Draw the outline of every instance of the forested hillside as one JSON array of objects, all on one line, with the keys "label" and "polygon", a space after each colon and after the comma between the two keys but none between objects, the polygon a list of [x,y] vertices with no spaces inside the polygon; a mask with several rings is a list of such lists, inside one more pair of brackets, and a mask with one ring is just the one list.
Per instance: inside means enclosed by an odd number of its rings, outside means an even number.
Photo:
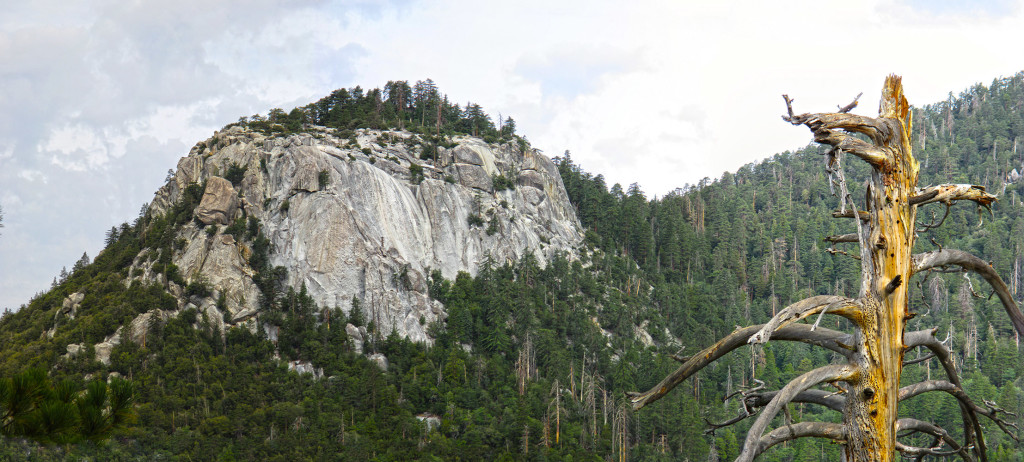
[{"label": "forested hillside", "polygon": [[[446,305],[447,320],[429,326],[434,345],[411,343],[369,324],[357,298],[345,307],[318,307],[300,286],[262,292],[271,297],[260,319],[279,328],[276,338],[239,327],[222,331],[195,309],[151,324],[147,336],[115,346],[109,365],[96,361],[90,350],[65,357],[68,342],[96,342],[151,305],[171,303],[161,286],[124,285],[131,259],[145,248],[160,244],[156,226],[172,227],[189,218],[196,201],[183,200],[169,217],[141,217],[112,231],[107,248],[92,262],[86,259],[25,307],[0,319],[0,377],[34,367],[46,368],[55,379],[118,375],[133,380],[138,391],[135,425],[102,445],[36,448],[33,443],[7,438],[0,447],[0,456],[13,460],[60,460],[67,456],[217,460],[485,460],[685,460],[733,460],[750,420],[706,434],[707,422],[723,422],[737,415],[738,403],[721,399],[757,379],[776,386],[832,358],[803,344],[768,343],[759,356],[743,350],[721,359],[662,400],[637,413],[630,410],[623,393],[652,386],[678,364],[669,356],[693,354],[739,326],[762,322],[787,304],[814,294],[855,294],[859,285],[859,263],[823,238],[854,231],[852,222],[831,218],[839,200],[831,195],[820,149],[813,146],[795,153],[785,153],[659,197],[649,197],[637,186],[610,185],[566,154],[555,161],[587,235],[580,255],[562,255],[542,269],[535,260],[485,261],[476,277],[430,278],[430,296]],[[991,213],[963,204],[952,207],[943,227],[921,232],[919,252],[941,245],[963,249],[990,260],[1020,301],[1024,222],[1020,174],[1024,163],[1024,73],[914,110],[915,155],[921,162],[921,184],[961,182],[978,184],[1001,196]],[[912,280],[912,329],[938,326],[940,340],[948,337],[969,394],[1015,412],[1024,411],[1024,362],[1012,327],[984,283],[957,273]],[[283,133],[301,131],[309,123],[347,129],[369,126],[411,129],[436,147],[456,132],[490,136],[493,143],[526,143],[506,124],[474,119],[437,92],[431,107],[399,81],[380,91],[342,90],[309,107],[244,120],[251,128]],[[771,449],[764,461],[839,460],[838,447],[822,440],[801,440]],[[910,400],[906,411],[959,432],[956,402],[942,393]],[[1024,460],[1018,444],[989,422],[983,422],[991,460]],[[383,353],[387,368],[357,353],[344,327],[368,326],[367,354]],[[66,296],[85,293],[76,317],[48,336]],[[836,414],[810,405],[792,405],[792,420],[836,420]],[[915,381],[938,371],[933,360],[905,367],[905,381]],[[258,247],[260,229],[258,222],[236,230],[237,238]],[[947,208],[938,203],[921,210],[920,222],[943,220]],[[859,184],[868,170],[853,161],[846,166],[851,185]],[[315,373],[301,373],[288,362],[311,362]],[[780,120],[778,130],[797,130]]]}]

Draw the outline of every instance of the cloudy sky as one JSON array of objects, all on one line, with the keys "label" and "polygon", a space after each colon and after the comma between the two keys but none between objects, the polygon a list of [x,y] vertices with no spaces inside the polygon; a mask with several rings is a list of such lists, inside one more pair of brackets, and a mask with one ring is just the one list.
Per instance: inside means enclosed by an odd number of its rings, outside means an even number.
[{"label": "cloudy sky", "polygon": [[520,132],[551,157],[567,151],[589,172],[604,174],[609,184],[637,182],[651,197],[809,142],[808,131],[782,123],[782,92],[793,96],[797,111],[827,111],[863,92],[861,113],[873,114],[885,74],[901,73],[911,104],[928,104],[971,86],[1024,70],[1024,9],[1019,1],[972,2],[947,0],[861,1],[607,1],[341,1],[313,0],[200,1],[42,0],[7,4],[0,19],[0,205],[4,213],[0,239],[0,307],[18,308],[85,252],[95,256],[109,227],[134,219],[177,161],[194,144],[240,116],[306,104],[340,87],[380,87],[387,81],[433,79],[452,101],[479,103],[494,116],[514,116]]}]

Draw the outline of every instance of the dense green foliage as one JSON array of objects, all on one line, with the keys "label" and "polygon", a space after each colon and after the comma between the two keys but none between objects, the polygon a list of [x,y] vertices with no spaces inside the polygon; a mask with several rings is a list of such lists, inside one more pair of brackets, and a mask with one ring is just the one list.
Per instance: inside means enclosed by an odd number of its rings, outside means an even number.
[{"label": "dense green foliage", "polygon": [[39,369],[30,369],[13,377],[0,379],[0,435],[7,437],[26,438],[45,444],[66,444],[84,441],[100,441],[110,436],[113,431],[123,428],[134,418],[133,400],[134,388],[132,383],[117,377],[112,377],[109,385],[103,380],[91,380],[82,391],[80,385],[71,380],[65,380],[59,383],[51,383],[45,372]]},{"label": "dense green foliage", "polygon": [[239,123],[268,134],[300,132],[308,124],[349,131],[360,128],[381,129],[401,129],[424,135],[432,135],[423,147],[423,158],[430,158],[438,145],[449,143],[444,138],[456,135],[469,135],[479,137],[489,143],[515,141],[524,147],[527,141],[515,133],[516,122],[510,117],[495,123],[480,105],[471,102],[463,106],[452,103],[430,78],[410,86],[408,81],[389,81],[384,87],[365,90],[358,86],[350,89],[338,89],[322,99],[303,107],[294,109],[286,113],[281,109],[272,109],[266,116],[258,115],[240,118]]},{"label": "dense green foliage", "polygon": [[[555,160],[571,200],[588,232],[580,256],[559,256],[542,268],[533,258],[501,264],[487,260],[474,278],[462,272],[453,281],[431,274],[429,295],[445,304],[448,320],[430,326],[433,346],[411,343],[375,324],[356,298],[346,307],[318,307],[302,288],[286,287],[284,270],[270,266],[270,245],[255,219],[239,220],[221,231],[250,247],[263,309],[255,330],[235,326],[221,332],[214,321],[191,308],[152,326],[142,342],[123,341],[112,353],[109,366],[96,361],[91,347],[135,316],[156,307],[176,310],[176,302],[161,285],[131,282],[127,269],[137,255],[196,297],[213,296],[215,289],[198,279],[187,285],[170,260],[178,229],[189,224],[204,185],[190,185],[181,202],[163,217],[146,216],[110,231],[105,249],[92,263],[87,259],[20,310],[0,318],[0,376],[11,376],[32,367],[49,369],[53,381],[118,373],[136,383],[138,424],[101,446],[40,449],[18,439],[0,444],[0,458],[62,459],[66,456],[222,460],[517,460],[600,460],[616,457],[622,434],[631,460],[706,460],[710,450],[726,461],[737,455],[750,420],[704,435],[705,420],[724,421],[736,415],[738,403],[721,399],[756,377],[775,389],[800,373],[832,360],[829,353],[800,344],[769,343],[759,356],[740,350],[718,361],[664,399],[635,414],[625,409],[623,393],[648,388],[677,366],[667,354],[699,351],[738,326],[762,322],[788,303],[819,293],[855,294],[860,281],[857,262],[841,254],[828,254],[823,237],[852,231],[852,223],[830,218],[838,201],[831,196],[817,147],[763,161],[657,198],[648,198],[636,184],[625,189],[584,171],[568,154]],[[1007,182],[1024,162],[1024,148],[1015,141],[1024,131],[1024,75],[973,88],[948,101],[915,110],[915,149],[922,166],[921,183],[975,182],[1002,196],[993,216],[979,214],[967,204],[954,207],[942,228],[921,233],[919,252],[931,249],[930,240],[988,258],[1020,298],[1024,226],[1021,182]],[[914,281],[911,329],[939,326],[941,339],[949,333],[968,393],[1012,411],[1022,411],[1024,365],[1010,325],[997,301],[974,297],[962,274],[950,274]],[[310,106],[246,121],[253,128],[274,132],[302,130],[304,122],[347,129],[403,127],[426,134],[462,133],[511,138],[515,128],[497,130],[477,106],[454,107],[427,83],[389,82],[384,91],[340,90]],[[902,412],[960,433],[955,401],[942,394],[927,394],[903,404]],[[773,449],[762,458],[769,461],[838,460],[838,446],[818,440],[800,440]],[[984,421],[991,460],[1022,460],[1017,444]],[[367,328],[365,354],[382,353],[390,363],[385,371],[356,351],[344,328],[347,323]],[[838,414],[811,405],[792,405],[793,420],[838,420]],[[66,296],[77,291],[86,294],[74,320],[56,316]],[[907,383],[940,373],[934,361],[906,367]],[[849,183],[857,185],[868,169],[846,161]],[[68,343],[84,343],[83,353],[63,356]],[[309,364],[317,373],[298,374],[289,364]],[[987,297],[983,282],[974,277],[973,289]],[[484,226],[484,217],[469,215],[470,225]],[[927,207],[919,221],[931,218]]]}]

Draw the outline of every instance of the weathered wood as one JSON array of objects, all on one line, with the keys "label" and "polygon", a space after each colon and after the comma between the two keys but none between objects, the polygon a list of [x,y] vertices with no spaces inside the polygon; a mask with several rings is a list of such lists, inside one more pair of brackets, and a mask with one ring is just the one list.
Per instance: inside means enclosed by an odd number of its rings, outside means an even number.
[{"label": "weathered wood", "polygon": [[748,343],[755,344],[762,344],[768,341],[777,329],[788,324],[825,311],[847,318],[859,325],[863,322],[863,315],[857,301],[846,297],[834,296],[815,296],[793,303],[782,310],[766,324],[755,334],[749,338]]},{"label": "weathered wood", "polygon": [[[689,377],[707,365],[735,349],[747,344],[750,337],[762,329],[763,325],[753,325],[736,330],[715,344],[690,357],[674,372],[666,377],[658,384],[645,393],[626,393],[634,409],[639,409],[661,398]],[[772,335],[772,340],[797,341],[823,347],[845,356],[850,354],[854,336],[821,327],[814,329],[810,326],[802,324],[795,324],[776,329]]]},{"label": "weathered wood", "polygon": [[791,381],[779,391],[762,411],[748,432],[743,449],[736,462],[749,462],[760,454],[762,435],[773,418],[800,393],[823,382],[848,381],[858,381],[860,373],[854,366],[847,364],[838,364],[818,368],[804,374]]},{"label": "weathered wood", "polygon": [[[846,397],[835,392],[829,392],[822,390],[811,389],[802,392],[793,397],[791,402],[798,403],[805,403],[821,405],[830,409],[841,412],[845,406]],[[769,391],[771,392],[757,393],[752,394],[744,398],[745,404],[749,407],[758,408],[766,406],[778,393],[778,391]]]},{"label": "weathered wood", "polygon": [[984,207],[988,207],[994,202],[998,200],[996,196],[987,193],[984,186],[964,184],[944,184],[929,187],[918,190],[910,199],[911,205],[924,205],[935,202],[948,203],[955,201],[968,200],[973,201]]},{"label": "weathered wood", "polygon": [[934,268],[938,268],[950,266],[957,266],[980,275],[993,287],[1013,325],[1019,334],[1024,335],[1024,317],[1012,296],[1008,288],[989,263],[974,255],[964,251],[953,249],[943,249],[925,253],[913,255],[913,272],[919,272]]},{"label": "weathered wood", "polygon": [[845,443],[848,437],[845,428],[841,424],[822,422],[800,422],[784,426],[776,429],[760,438],[754,451],[754,456],[759,455],[769,448],[780,443],[803,437],[814,437],[825,438],[833,441]]},{"label": "weathered wood", "polygon": [[939,441],[949,445],[952,450],[950,454],[945,454],[941,451],[934,448],[916,448],[897,445],[897,449],[905,455],[947,455],[958,454],[962,456],[964,460],[973,461],[973,458],[967,450],[949,435],[948,431],[936,425],[916,419],[910,418],[901,418],[896,423],[896,431],[907,431],[924,433],[934,436]]}]

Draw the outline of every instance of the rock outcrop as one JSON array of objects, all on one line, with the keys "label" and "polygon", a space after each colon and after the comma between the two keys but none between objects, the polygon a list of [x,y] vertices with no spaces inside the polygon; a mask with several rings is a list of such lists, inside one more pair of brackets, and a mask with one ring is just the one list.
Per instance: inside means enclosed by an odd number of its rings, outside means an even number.
[{"label": "rock outcrop", "polygon": [[207,180],[205,191],[200,203],[195,211],[196,218],[206,225],[217,224],[228,225],[237,207],[237,197],[231,182],[223,178],[213,176]]},{"label": "rock outcrop", "polygon": [[[155,215],[170,210],[191,183],[207,185],[195,215],[202,224],[228,225],[243,217],[258,219],[272,244],[271,265],[287,268],[289,286],[304,286],[319,305],[349,309],[354,298],[359,299],[366,316],[385,332],[392,330],[415,341],[430,341],[426,331],[431,322],[445,318],[444,306],[428,297],[428,279],[433,269],[452,280],[460,270],[473,274],[487,258],[499,265],[531,254],[542,266],[558,252],[570,252],[582,239],[582,232],[554,164],[539,152],[513,144],[493,145],[472,137],[456,137],[453,148],[438,147],[436,155],[422,161],[420,139],[409,132],[362,130],[347,138],[338,137],[333,129],[313,128],[309,133],[271,137],[235,125],[202,142],[180,161],[173,177],[156,195],[148,210]],[[184,245],[174,251],[173,262],[189,283],[202,277],[217,294],[226,294],[226,319],[232,323],[244,322],[257,313],[259,296],[248,261],[251,250],[220,230],[214,233],[191,222],[176,236]],[[237,187],[219,175],[233,167],[246,170]],[[136,259],[137,274],[148,275],[145,260]]]}]

